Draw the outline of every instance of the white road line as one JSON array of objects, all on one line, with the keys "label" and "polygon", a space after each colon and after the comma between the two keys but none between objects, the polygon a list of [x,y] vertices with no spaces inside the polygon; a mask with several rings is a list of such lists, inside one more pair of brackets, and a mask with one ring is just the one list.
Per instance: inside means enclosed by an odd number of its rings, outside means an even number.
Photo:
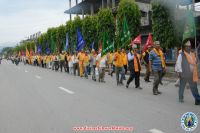
[{"label": "white road line", "polygon": [[74,94],[74,92],[63,87],[57,87],[60,89],[70,94]]},{"label": "white road line", "polygon": [[157,129],[150,129],[152,130],[148,130],[152,133],[165,133]]},{"label": "white road line", "polygon": [[41,77],[37,75],[35,75],[35,78],[40,79],[41,79]]},{"label": "white road line", "polygon": [[29,71],[25,70],[26,73]]}]

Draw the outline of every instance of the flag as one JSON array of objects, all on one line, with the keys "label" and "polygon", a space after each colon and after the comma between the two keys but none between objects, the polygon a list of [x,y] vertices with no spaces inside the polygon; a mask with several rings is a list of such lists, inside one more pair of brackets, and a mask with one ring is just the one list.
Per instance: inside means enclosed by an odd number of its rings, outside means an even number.
[{"label": "flag", "polygon": [[67,51],[69,46],[69,38],[68,40],[69,37],[67,32],[66,37],[66,42],[65,51]]},{"label": "flag", "polygon": [[25,51],[21,50],[21,55],[24,56],[24,52]]},{"label": "flag", "polygon": [[21,56],[21,52],[19,50],[18,55],[19,58]]},{"label": "flag", "polygon": [[93,50],[94,48],[95,42],[93,40],[91,47]]},{"label": "flag", "polygon": [[51,52],[54,53],[55,53],[55,45],[56,45],[54,40],[51,36]]},{"label": "flag", "polygon": [[116,17],[115,22],[115,35],[118,36],[119,36],[119,30],[118,17]]},{"label": "flag", "polygon": [[29,51],[28,50],[26,46],[26,57],[30,57]]},{"label": "flag", "polygon": [[182,6],[184,6],[192,4],[194,2],[191,0],[179,0],[179,4]]},{"label": "flag", "polygon": [[102,51],[102,41],[100,39],[99,46],[99,51],[101,49]]},{"label": "flag", "polygon": [[147,41],[145,45],[142,50],[142,53],[144,53],[147,49],[149,45],[153,45],[152,35],[153,34],[149,33]]},{"label": "flag", "polygon": [[125,15],[124,18],[122,30],[121,41],[122,46],[120,47],[126,46],[127,42],[128,44],[131,39],[130,31],[129,30],[127,21]]},{"label": "flag", "polygon": [[194,38],[195,38],[196,34],[196,30],[194,18],[193,13],[192,11],[188,11],[187,13],[186,24],[185,22],[185,27],[183,35],[183,42],[185,39]]},{"label": "flag", "polygon": [[83,37],[79,28],[77,28],[77,50],[78,52],[82,50],[84,48],[85,44],[84,38]]},{"label": "flag", "polygon": [[32,57],[33,53],[32,48],[30,50],[30,57]]},{"label": "flag", "polygon": [[141,35],[138,35],[131,43],[132,45],[135,44],[141,44]]},{"label": "flag", "polygon": [[107,33],[104,33],[103,41],[103,45],[102,49],[103,47],[102,52],[102,56],[106,54],[111,51],[113,51],[114,47],[114,40],[113,43],[111,43],[108,37]]},{"label": "flag", "polygon": [[51,52],[51,49],[47,47],[46,50],[46,54],[48,54],[48,56]]},{"label": "flag", "polygon": [[35,44],[35,54],[37,54],[37,46]]},{"label": "flag", "polygon": [[41,46],[38,46],[37,48],[37,52],[35,53],[39,54],[41,51]]}]

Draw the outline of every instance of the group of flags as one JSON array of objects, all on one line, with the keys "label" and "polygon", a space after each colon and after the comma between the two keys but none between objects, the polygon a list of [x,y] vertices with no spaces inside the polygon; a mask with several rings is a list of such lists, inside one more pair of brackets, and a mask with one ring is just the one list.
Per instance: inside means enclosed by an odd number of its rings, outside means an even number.
[{"label": "group of flags", "polygon": [[[131,36],[128,25],[126,17],[124,17],[123,20],[121,32],[116,32],[120,34],[120,41],[122,45],[121,47],[124,47],[131,42],[131,44],[141,44],[141,35],[138,35],[135,39],[131,40]],[[185,27],[183,35],[183,42],[185,39],[197,37],[196,36],[196,30],[193,12],[191,11],[187,11],[187,18],[186,20]],[[102,49],[102,55],[114,50],[115,46],[114,39],[112,42],[110,39],[108,33],[104,32],[103,34],[103,38],[99,41],[99,49]],[[79,28],[77,28],[77,37],[76,46],[72,49],[69,44],[69,35],[70,34],[66,33],[66,42],[64,48],[65,52],[66,51],[70,49],[70,51],[75,49],[75,47],[77,52],[78,50],[78,52],[85,47],[85,41],[81,32]],[[51,43],[50,48],[48,44],[47,44],[45,52],[46,52],[46,54],[54,53],[57,48],[56,49],[56,44],[53,38],[51,38]],[[153,45],[152,33],[149,33],[147,41],[142,50],[142,52],[146,51],[149,45]],[[35,52],[36,54],[41,53],[41,47],[40,45],[36,46],[35,44]],[[32,56],[33,54],[32,48],[31,50],[30,48],[30,53],[26,47],[26,56]],[[93,41],[91,45],[91,48],[94,49],[95,47],[95,41]],[[17,54],[20,55],[24,55],[24,53],[25,52],[21,51]],[[119,30],[117,22],[117,19],[116,22],[116,29]],[[185,0],[185,2],[190,2],[190,0]]]}]

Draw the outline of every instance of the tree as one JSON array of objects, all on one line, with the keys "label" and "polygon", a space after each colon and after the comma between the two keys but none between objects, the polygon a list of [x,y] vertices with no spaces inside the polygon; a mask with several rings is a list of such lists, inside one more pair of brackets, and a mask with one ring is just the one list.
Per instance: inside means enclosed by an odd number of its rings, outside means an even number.
[{"label": "tree", "polygon": [[[135,2],[135,0],[121,0],[119,4],[118,10],[117,13],[118,27],[121,32],[122,29],[124,20],[124,16],[126,18],[128,25],[131,36],[131,38],[135,38],[140,32],[140,26],[141,14],[138,6]],[[117,43],[119,43],[118,41]]]},{"label": "tree", "polygon": [[109,36],[107,37],[111,39],[111,40],[115,38],[115,28],[114,17],[112,13],[111,9],[107,8],[108,9],[102,9],[99,11],[97,17],[98,15],[98,25],[97,23],[98,34],[99,40],[101,40],[102,42],[103,38],[104,32]]},{"label": "tree", "polygon": [[153,33],[153,39],[161,42],[161,46],[166,48],[170,48],[175,46],[176,45],[178,40],[177,39],[175,34],[175,30],[174,26],[172,22],[172,18],[169,16],[169,12],[168,8],[163,5],[162,5],[158,2],[153,2],[152,4],[152,8],[153,12],[152,19],[153,27],[152,25]]},{"label": "tree", "polygon": [[68,37],[69,35],[68,39],[69,43],[69,47],[70,51],[73,50],[73,46],[74,48],[72,41],[71,43],[72,38],[71,34],[72,36],[72,22],[73,24],[72,20],[70,20],[66,22],[66,28],[65,29],[67,34],[68,32]]},{"label": "tree", "polygon": [[72,21],[71,29],[71,33],[70,36],[71,42],[73,46],[72,46],[74,50],[76,49],[77,39],[77,28],[80,28],[81,33],[82,31],[82,21],[79,16],[78,16],[74,18],[74,21]]},{"label": "tree", "polygon": [[65,27],[66,26],[62,25],[57,28],[56,29],[56,38],[57,46],[60,51],[58,52],[60,52],[64,49],[64,45],[66,41],[65,42],[66,38],[66,32]]},{"label": "tree", "polygon": [[[82,31],[84,39],[85,39],[86,44],[85,46],[87,50],[88,48],[91,49],[91,45],[94,41],[95,43],[96,44],[97,44],[98,40],[96,39],[97,37],[97,25],[98,19],[97,21],[97,16],[86,16],[83,20],[82,27]],[[96,46],[98,45],[94,45]]]}]

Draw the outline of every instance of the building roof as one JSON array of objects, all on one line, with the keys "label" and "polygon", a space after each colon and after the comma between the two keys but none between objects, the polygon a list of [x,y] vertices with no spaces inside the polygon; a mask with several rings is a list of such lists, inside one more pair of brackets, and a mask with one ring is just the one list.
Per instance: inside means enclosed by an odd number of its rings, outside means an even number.
[{"label": "building roof", "polygon": [[[102,0],[84,0],[84,1],[79,3],[73,7],[65,11],[64,13],[71,14],[69,13],[74,14],[82,14],[82,9],[84,10],[84,14],[89,14],[91,13],[90,8],[91,4],[93,4],[94,13],[98,12],[101,7],[102,3]],[[146,3],[150,3],[151,0],[136,0],[136,2]],[[107,0],[104,0],[104,5],[106,8],[107,2]],[[118,4],[120,0],[115,0],[116,5],[118,5]],[[111,0],[110,2],[112,3]]]}]

